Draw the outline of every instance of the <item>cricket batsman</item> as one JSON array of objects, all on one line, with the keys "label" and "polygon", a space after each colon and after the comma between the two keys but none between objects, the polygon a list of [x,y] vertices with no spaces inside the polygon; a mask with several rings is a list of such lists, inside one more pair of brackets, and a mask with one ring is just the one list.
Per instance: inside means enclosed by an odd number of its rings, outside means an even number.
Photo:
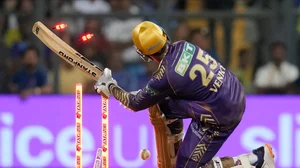
[{"label": "cricket batsman", "polygon": [[[132,32],[132,39],[138,53],[145,62],[156,61],[159,65],[157,70],[144,88],[139,90],[134,93],[123,90],[112,77],[111,70],[105,67],[103,74],[95,85],[95,90],[103,96],[109,97],[111,94],[125,106],[130,109],[136,112],[147,108],[156,107],[160,114],[150,120],[155,127],[160,128],[159,125],[164,124],[165,129],[155,129],[156,137],[160,137],[161,141],[156,140],[158,144],[172,144],[172,147],[167,148],[171,151],[160,150],[165,153],[164,156],[170,156],[171,164],[167,167],[186,168],[251,168],[252,166],[258,168],[275,168],[273,152],[271,146],[267,144],[256,149],[251,152],[234,157],[217,157],[216,154],[241,121],[245,110],[245,95],[243,87],[237,77],[209,55],[208,53],[197,46],[185,41],[179,41],[171,44],[170,38],[162,28],[154,23],[148,21],[144,21],[136,26]],[[183,140],[183,124],[182,120],[190,118],[191,122]],[[163,123],[158,119],[165,119]]]}]

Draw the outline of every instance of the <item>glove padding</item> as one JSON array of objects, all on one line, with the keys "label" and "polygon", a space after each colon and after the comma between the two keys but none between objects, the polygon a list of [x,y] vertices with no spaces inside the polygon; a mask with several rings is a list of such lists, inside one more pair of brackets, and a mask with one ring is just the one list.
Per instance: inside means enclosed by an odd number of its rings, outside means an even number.
[{"label": "glove padding", "polygon": [[109,87],[112,83],[113,84],[117,86],[118,86],[116,80],[112,78],[112,74],[110,69],[106,68],[105,67],[103,74],[99,79],[94,86],[95,89],[97,93],[101,94],[103,97],[108,98],[109,98],[111,93],[110,94]]}]

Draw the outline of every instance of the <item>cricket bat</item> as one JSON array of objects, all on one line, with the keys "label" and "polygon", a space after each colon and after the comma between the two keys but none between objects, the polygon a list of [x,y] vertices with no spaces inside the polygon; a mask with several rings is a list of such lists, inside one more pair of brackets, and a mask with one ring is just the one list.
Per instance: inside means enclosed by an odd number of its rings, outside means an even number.
[{"label": "cricket bat", "polygon": [[[41,41],[57,55],[70,64],[81,70],[83,72],[88,75],[96,81],[102,76],[103,70],[98,67],[93,63],[85,57],[78,52],[73,48],[62,40],[57,36],[42,23],[38,20],[33,26],[32,31]],[[94,168],[102,167],[103,168],[109,168],[108,161],[108,106],[108,99],[103,97],[102,98],[102,106],[104,106],[106,118],[104,120],[102,116],[102,127],[106,131],[102,135],[102,139],[106,139],[106,142],[102,141],[102,146],[106,148],[105,151],[100,148],[97,151],[96,157],[94,165]],[[102,162],[102,157],[104,159]]]},{"label": "cricket bat", "polygon": [[72,65],[84,72],[84,73],[88,75],[96,81],[98,80],[101,75],[102,77],[103,71],[103,70],[98,67],[93,63],[86,58],[69,45],[62,40],[50,30],[49,30],[42,22],[38,21],[33,25],[32,31],[40,40],[57,55]]}]

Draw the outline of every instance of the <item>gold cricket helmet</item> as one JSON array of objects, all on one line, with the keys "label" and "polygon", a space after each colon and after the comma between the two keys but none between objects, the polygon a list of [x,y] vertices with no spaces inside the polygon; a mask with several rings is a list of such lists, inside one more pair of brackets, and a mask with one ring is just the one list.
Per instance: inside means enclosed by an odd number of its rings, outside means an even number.
[{"label": "gold cricket helmet", "polygon": [[132,39],[135,46],[137,50],[137,52],[142,58],[144,60],[148,63],[150,61],[146,58],[161,51],[166,44],[170,39],[162,28],[154,23],[149,21],[144,21],[136,26],[133,30],[132,33]]}]

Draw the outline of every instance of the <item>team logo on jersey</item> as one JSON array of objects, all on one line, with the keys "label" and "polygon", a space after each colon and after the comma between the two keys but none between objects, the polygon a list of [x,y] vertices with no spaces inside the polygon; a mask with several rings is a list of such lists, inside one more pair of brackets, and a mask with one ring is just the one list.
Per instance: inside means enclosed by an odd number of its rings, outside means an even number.
[{"label": "team logo on jersey", "polygon": [[185,42],[183,50],[178,62],[177,63],[175,68],[175,72],[182,76],[184,76],[190,64],[196,49],[197,48],[193,45],[189,43]]}]

